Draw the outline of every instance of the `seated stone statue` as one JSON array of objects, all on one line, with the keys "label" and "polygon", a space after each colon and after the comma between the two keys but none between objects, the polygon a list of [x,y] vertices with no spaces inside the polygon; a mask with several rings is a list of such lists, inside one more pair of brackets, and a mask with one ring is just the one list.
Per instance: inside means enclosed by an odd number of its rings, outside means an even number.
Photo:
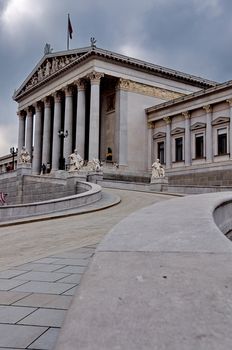
[{"label": "seated stone statue", "polygon": [[68,158],[70,162],[69,172],[70,171],[79,171],[83,166],[84,162],[81,156],[78,153],[76,148],[74,151],[74,153],[70,154]]},{"label": "seated stone statue", "polygon": [[101,172],[102,170],[102,166],[99,160],[95,158],[92,159],[92,160],[88,162],[88,167],[90,171]]},{"label": "seated stone statue", "polygon": [[21,150],[20,155],[19,162],[22,163],[30,163],[31,159],[29,152],[26,149],[24,145]]},{"label": "seated stone statue", "polygon": [[151,181],[158,178],[164,178],[165,176],[165,172],[163,166],[161,164],[159,159],[157,159],[152,165],[152,174]]}]

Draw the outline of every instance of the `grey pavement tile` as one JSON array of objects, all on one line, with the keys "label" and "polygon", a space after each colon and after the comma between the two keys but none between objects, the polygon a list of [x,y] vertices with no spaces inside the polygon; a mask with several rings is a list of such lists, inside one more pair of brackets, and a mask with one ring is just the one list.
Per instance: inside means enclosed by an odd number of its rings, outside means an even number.
[{"label": "grey pavement tile", "polygon": [[72,274],[68,276],[63,278],[60,280],[58,281],[61,283],[75,283],[79,284],[82,276],[82,274]]},{"label": "grey pavement tile", "polygon": [[51,282],[45,282],[31,281],[33,282],[28,282],[24,284],[21,286],[15,288],[14,291],[25,292],[37,293],[56,294],[61,294],[70,289],[71,284],[68,284],[56,282],[57,283]]},{"label": "grey pavement tile", "polygon": [[24,274],[16,277],[15,279],[21,280],[34,281],[35,281],[54,282],[58,280],[68,276],[68,274],[65,274],[61,272],[58,273],[54,272],[49,272],[33,271],[29,271],[31,272],[27,272]]},{"label": "grey pavement tile", "polygon": [[71,304],[72,296],[60,295],[49,294],[45,294],[34,293],[32,294],[31,294],[27,297],[22,299],[22,300],[17,301],[14,305],[24,306],[39,307],[61,309],[67,310]]},{"label": "grey pavement tile", "polygon": [[12,279],[0,279],[0,291],[5,291],[10,290],[25,283],[25,281],[23,281]]},{"label": "grey pavement tile", "polygon": [[82,274],[86,271],[87,267],[80,266],[76,266],[71,265],[67,266],[66,266],[56,271],[58,272],[69,273],[73,273]]},{"label": "grey pavement tile", "polygon": [[0,291],[0,305],[9,305],[14,303],[24,298],[25,297],[30,295],[30,293],[15,292],[7,291]]},{"label": "grey pavement tile", "polygon": [[79,266],[88,266],[89,264],[89,259],[80,259],[62,258],[63,259],[58,259],[53,263],[54,265],[58,264]]},{"label": "grey pavement tile", "polygon": [[74,259],[88,259],[92,257],[94,253],[92,252],[66,252],[58,254],[57,254],[52,257],[58,258],[62,258],[67,259],[69,258]]},{"label": "grey pavement tile", "polygon": [[47,327],[35,327],[31,326],[15,325],[0,324],[0,347],[7,347],[8,349],[9,350],[10,347],[15,348],[19,348],[23,349],[29,346],[36,339],[47,330]]},{"label": "grey pavement tile", "polygon": [[75,294],[78,287],[79,286],[76,286],[72,288],[63,293],[62,295],[71,296],[73,296]]},{"label": "grey pavement tile", "polygon": [[0,323],[16,323],[31,313],[36,310],[36,308],[26,307],[8,306],[0,306]]},{"label": "grey pavement tile", "polygon": [[27,271],[15,270],[4,270],[6,271],[1,271],[0,274],[0,278],[5,279],[9,279],[20,275],[25,273]]},{"label": "grey pavement tile", "polygon": [[20,269],[28,271],[37,271],[48,272],[52,272],[58,269],[63,267],[65,265],[56,265],[41,263],[26,263],[28,264],[21,265],[17,267],[14,268],[16,269]]},{"label": "grey pavement tile", "polygon": [[50,350],[54,349],[58,336],[60,330],[56,328],[50,328],[43,334],[34,342],[27,348],[30,349],[37,349],[42,350],[40,349],[46,350]]},{"label": "grey pavement tile", "polygon": [[42,258],[35,261],[32,263],[36,263],[51,264],[56,262],[60,259],[58,258],[56,258],[49,257],[45,258]]},{"label": "grey pavement tile", "polygon": [[62,324],[66,313],[66,310],[46,309],[44,309],[40,308],[34,312],[30,315],[26,317],[17,324],[20,324],[38,326],[59,327],[61,327]]}]

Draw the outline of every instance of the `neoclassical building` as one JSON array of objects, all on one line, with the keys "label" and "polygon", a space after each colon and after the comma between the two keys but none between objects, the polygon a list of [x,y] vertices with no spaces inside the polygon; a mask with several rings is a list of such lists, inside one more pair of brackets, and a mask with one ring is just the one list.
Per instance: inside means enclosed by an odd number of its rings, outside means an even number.
[{"label": "neoclassical building", "polygon": [[[42,163],[50,165],[52,171],[63,169],[68,163],[68,157],[75,148],[86,161],[97,157],[108,164],[117,163],[122,174],[148,174],[153,160],[159,157],[169,170],[177,166],[188,167],[194,164],[211,161],[215,155],[210,153],[209,148],[212,143],[213,133],[218,133],[218,141],[224,152],[225,142],[222,131],[218,131],[217,125],[222,125],[229,134],[229,117],[220,114],[221,109],[206,98],[220,91],[215,82],[204,79],[98,48],[93,45],[85,48],[53,53],[48,50],[14,95],[14,100],[18,102],[18,145],[19,153],[24,145],[32,156],[32,174],[40,174]],[[229,111],[231,105],[224,101],[223,108]],[[199,97],[202,101],[202,106],[195,102]],[[194,103],[194,111],[188,106]],[[212,119],[215,125],[208,126]]]}]

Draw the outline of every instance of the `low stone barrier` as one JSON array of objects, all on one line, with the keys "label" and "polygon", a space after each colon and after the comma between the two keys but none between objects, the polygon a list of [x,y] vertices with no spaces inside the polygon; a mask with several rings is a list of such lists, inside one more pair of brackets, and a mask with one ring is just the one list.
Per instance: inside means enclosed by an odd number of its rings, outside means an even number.
[{"label": "low stone barrier", "polygon": [[231,192],[181,197],[158,203],[134,213],[116,225],[100,244],[91,265],[85,274],[68,314],[55,350],[72,350],[76,349],[89,350],[116,350],[120,349],[147,350],[186,350],[190,349],[207,350],[227,350],[231,348],[232,340],[232,296],[231,292],[232,284],[231,272],[232,256],[232,244],[221,231],[229,227],[232,198]]},{"label": "low stone barrier", "polygon": [[38,202],[21,204],[17,205],[12,205],[0,206],[0,221],[5,221],[37,215],[41,215],[75,208],[88,204],[93,203],[101,199],[102,194],[100,186],[95,184],[83,182],[78,182],[79,190],[84,192],[74,195],[68,196],[61,198],[47,200]]}]

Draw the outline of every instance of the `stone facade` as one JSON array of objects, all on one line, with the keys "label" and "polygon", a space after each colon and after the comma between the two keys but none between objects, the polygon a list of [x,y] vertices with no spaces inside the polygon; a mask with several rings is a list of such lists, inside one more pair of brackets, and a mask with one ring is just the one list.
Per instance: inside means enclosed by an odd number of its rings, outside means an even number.
[{"label": "stone facade", "polygon": [[[121,173],[132,173],[140,175],[149,172],[154,155],[152,148],[152,133],[153,121],[147,125],[145,109],[177,98],[184,98],[185,96],[216,85],[216,83],[158,66],[94,47],[85,48],[56,53],[48,53],[41,60],[14,95],[14,99],[18,102],[18,146],[19,152],[25,145],[32,157],[32,174],[40,174],[42,164],[48,165],[52,172],[65,168],[68,164],[68,157],[76,147],[83,160],[91,160],[97,158],[108,163],[117,163]],[[163,134],[167,132],[165,127],[161,127]],[[190,123],[187,117],[185,123]]]}]

